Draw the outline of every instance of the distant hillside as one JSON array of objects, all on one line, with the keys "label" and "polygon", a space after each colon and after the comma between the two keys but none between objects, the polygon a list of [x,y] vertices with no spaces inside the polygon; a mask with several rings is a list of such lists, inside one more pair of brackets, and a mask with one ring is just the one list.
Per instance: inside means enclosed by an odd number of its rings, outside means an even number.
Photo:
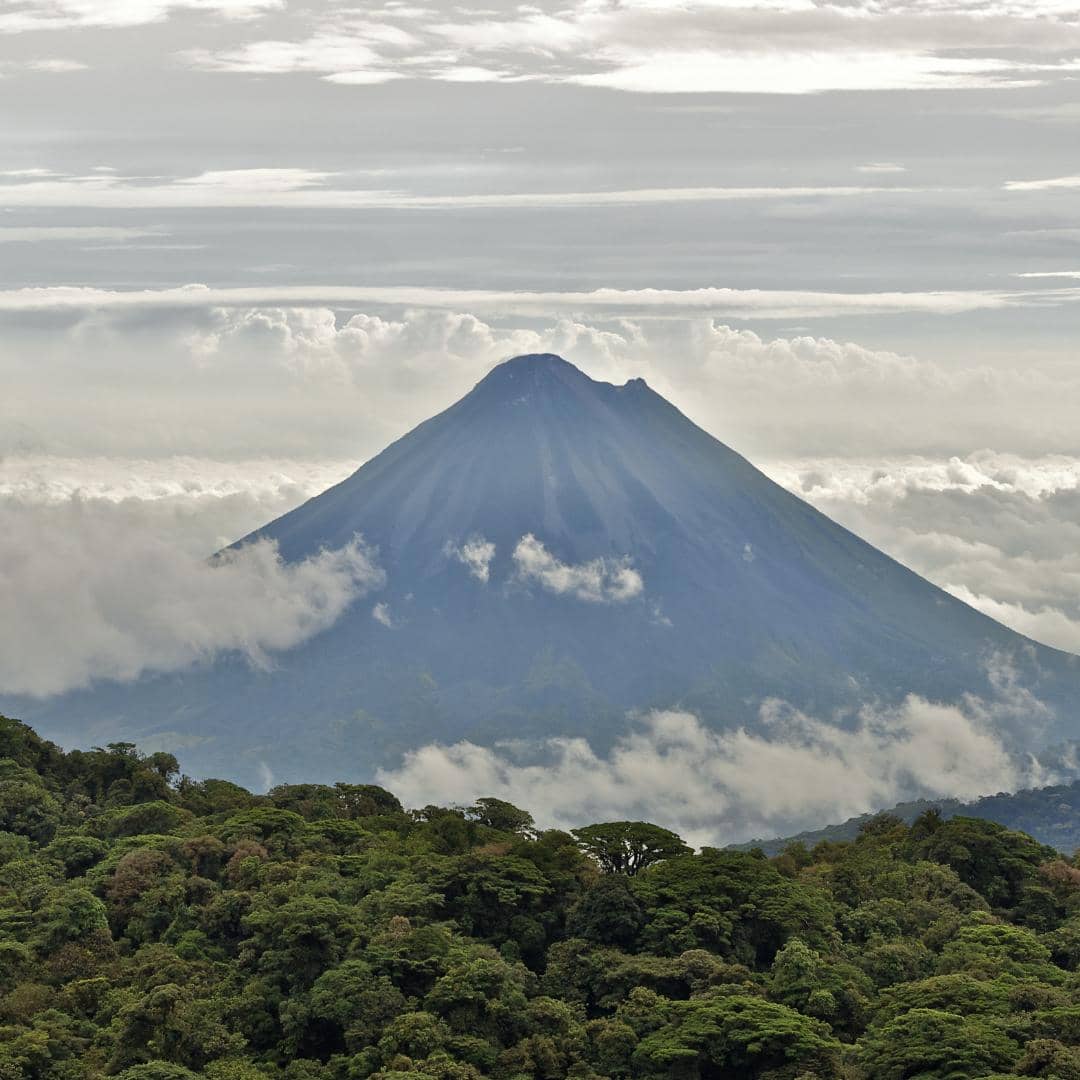
[{"label": "distant hillside", "polygon": [[[924,800],[902,803],[885,812],[896,816],[909,824],[928,809],[937,808],[945,818],[961,816],[993,821],[1028,835],[1069,855],[1080,848],[1080,780],[1068,784],[1023,791],[1013,794],[1001,793],[970,802],[948,799],[932,801]],[[809,847],[821,841],[841,842],[855,839],[863,827],[879,814],[863,814],[838,824],[784,838],[733,845],[733,850],[749,850],[759,848],[769,855],[777,854],[791,843],[802,843]]]}]

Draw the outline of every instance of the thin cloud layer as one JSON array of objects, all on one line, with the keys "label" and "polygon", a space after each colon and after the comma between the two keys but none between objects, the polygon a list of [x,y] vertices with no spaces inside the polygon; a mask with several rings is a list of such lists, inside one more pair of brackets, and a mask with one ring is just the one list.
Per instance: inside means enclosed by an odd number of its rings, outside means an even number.
[{"label": "thin cloud layer", "polygon": [[530,808],[542,825],[566,828],[597,820],[645,818],[675,829],[694,843],[723,843],[778,835],[863,813],[910,798],[945,796],[968,798],[1054,780],[1035,763],[1014,761],[993,729],[992,708],[974,700],[961,705],[939,704],[912,697],[893,710],[864,709],[853,726],[841,728],[773,701],[763,711],[764,734],[710,731],[692,714],[674,711],[654,712],[629,728],[607,755],[596,751],[582,738],[551,739],[541,745],[486,748],[464,741],[450,746],[432,744],[406,754],[399,769],[382,771],[379,780],[412,806],[437,801],[467,804],[482,796],[496,796]]},{"label": "thin cloud layer", "polygon": [[909,313],[955,315],[981,311],[1080,303],[1080,288],[1012,291],[968,290],[921,292],[822,292],[810,290],[739,289],[713,286],[682,290],[600,288],[585,292],[515,291],[402,286],[282,286],[215,288],[193,284],[161,290],[112,290],[84,287],[56,286],[0,290],[0,311],[19,312],[198,309],[219,307],[245,310],[258,318],[265,309],[284,308],[295,311],[307,308],[386,306],[426,309],[471,309],[485,314],[549,316],[554,313],[585,311],[646,317],[708,312],[724,313],[737,318],[802,318]]},{"label": "thin cloud layer", "polygon": [[331,626],[355,600],[382,584],[383,574],[359,538],[339,550],[324,551],[298,564],[284,565],[271,541],[252,543],[209,562],[159,524],[156,529],[128,507],[110,508],[77,498],[47,506],[8,499],[4,503],[4,529],[0,534],[0,602],[6,615],[0,622],[0,682],[6,693],[45,696],[84,686],[98,680],[131,681],[146,672],[176,671],[230,652],[260,667],[273,666],[273,654],[293,648]]},{"label": "thin cloud layer", "polygon": [[590,603],[624,603],[642,594],[644,586],[641,574],[632,567],[629,556],[617,559],[599,558],[576,564],[568,564],[558,559],[531,533],[519,539],[512,556],[518,580],[527,584],[534,584],[555,595],[568,596]]},{"label": "thin cloud layer", "polygon": [[586,191],[525,191],[447,194],[422,193],[355,186],[355,181],[367,178],[363,172],[355,177],[300,168],[254,168],[239,170],[218,170],[156,182],[109,173],[69,175],[55,173],[0,175],[0,196],[8,208],[80,208],[131,210],[203,208],[258,208],[305,210],[462,210],[609,207],[758,200],[811,200],[919,193],[922,189],[898,186],[858,185],[634,188]]},{"label": "thin cloud layer", "polygon": [[284,6],[283,0],[129,0],[121,4],[112,0],[29,0],[17,5],[0,15],[0,34],[15,34],[43,31],[57,31],[94,28],[117,29],[141,26],[161,21],[177,11],[197,11],[231,19],[249,19]]},{"label": "thin cloud layer", "polygon": [[391,7],[365,18],[332,18],[318,9],[292,27],[290,36],[251,36],[237,44],[189,49],[184,58],[192,66],[213,72],[241,74],[309,74],[342,85],[371,85],[401,78],[480,83],[548,82],[642,93],[720,93],[807,94],[841,90],[939,90],[1028,87],[1071,67],[1059,53],[1078,37],[1071,11],[1062,5],[955,3],[941,6],[912,3],[691,2],[680,5],[580,0],[568,5],[545,4],[499,11],[426,8],[423,20],[408,8],[398,13]]}]

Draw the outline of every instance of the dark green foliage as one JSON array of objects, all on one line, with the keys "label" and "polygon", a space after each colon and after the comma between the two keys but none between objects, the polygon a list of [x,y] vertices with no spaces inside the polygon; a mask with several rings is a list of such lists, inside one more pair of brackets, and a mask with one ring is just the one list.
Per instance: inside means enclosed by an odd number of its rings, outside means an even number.
[{"label": "dark green foliage", "polygon": [[641,935],[644,946],[661,954],[673,954],[702,947],[744,963],[770,964],[777,951],[792,937],[801,937],[814,947],[828,945],[834,937],[834,910],[825,892],[807,888],[784,876],[768,860],[750,855],[706,848],[698,856],[682,856],[659,864],[653,871],[636,880],[634,890],[648,912],[648,922]]},{"label": "dark green foliage", "polygon": [[728,1080],[777,1075],[777,1071],[789,1067],[789,1076],[837,1077],[841,1046],[825,1025],[784,1006],[743,995],[719,995],[671,1004],[667,1011],[671,1019],[662,1027],[641,1040],[634,1055],[645,1072],[676,1077]]},{"label": "dark green foliage", "polygon": [[617,873],[633,876],[652,864],[686,853],[690,850],[676,834],[650,823],[621,821],[597,824],[573,830],[573,834],[580,846],[608,873]]},{"label": "dark green foliage", "polygon": [[495,798],[485,797],[477,800],[476,804],[467,811],[468,815],[474,820],[496,831],[526,835],[532,831],[534,824],[532,815],[508,802]]},{"label": "dark green foliage", "polygon": [[625,877],[610,875],[602,878],[586,891],[569,913],[568,930],[571,935],[581,937],[593,943],[603,945],[628,946],[635,942],[645,925],[645,911]]},{"label": "dark green foliage", "polygon": [[980,1077],[1080,1080],[1080,868],[1023,835],[984,821],[925,814],[910,827],[888,815],[872,820],[852,842],[791,847],[776,857],[707,848],[695,854],[669,831],[639,822],[608,823],[567,833],[537,830],[528,812],[499,799],[406,812],[389,792],[366,785],[285,785],[259,797],[225,781],[185,779],[170,754],[141,755],[127,743],[67,755],[15,721],[0,721],[0,990],[0,1080],[605,1080],[965,1080]]},{"label": "dark green foliage", "polygon": [[983,1077],[1002,1070],[1017,1059],[1019,1047],[992,1022],[976,1017],[967,1017],[940,1010],[921,1008],[914,1009],[891,1021],[865,1038],[859,1048],[858,1059],[867,1074],[877,1080],[904,1080],[909,1077]]},{"label": "dark green foliage", "polygon": [[992,905],[1012,908],[1019,903],[1026,887],[1034,884],[1032,871],[1042,864],[1054,859],[1057,853],[1051,848],[1037,843],[1024,834],[1013,832],[998,824],[973,818],[956,817],[945,822],[913,845],[918,857],[953,867],[962,881],[984,896]]}]

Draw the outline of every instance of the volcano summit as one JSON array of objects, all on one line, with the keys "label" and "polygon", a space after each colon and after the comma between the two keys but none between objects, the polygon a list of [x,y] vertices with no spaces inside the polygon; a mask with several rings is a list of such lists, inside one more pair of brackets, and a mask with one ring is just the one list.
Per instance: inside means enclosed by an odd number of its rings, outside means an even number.
[{"label": "volcano summit", "polygon": [[1049,742],[1063,737],[1080,704],[1080,661],[1014,633],[924,580],[789,493],[692,422],[638,378],[620,386],[594,381],[557,355],[531,355],[500,364],[459,402],[398,440],[347,479],[244,539],[271,538],[289,563],[363,539],[386,577],[381,589],[351,606],[332,628],[259,670],[232,656],[177,675],[148,676],[132,684],[106,683],[44,702],[2,702],[50,736],[72,744],[123,738],[183,749],[185,762],[203,771],[251,781],[262,761],[281,779],[363,777],[419,744],[468,738],[479,743],[577,733],[602,747],[623,729],[628,709],[678,705],[693,710],[712,728],[755,724],[763,701],[776,697],[822,717],[869,702],[895,702],[912,692],[940,702],[996,693],[994,670],[1006,659],[1045,706],[1039,732],[1016,732],[1017,738]]}]

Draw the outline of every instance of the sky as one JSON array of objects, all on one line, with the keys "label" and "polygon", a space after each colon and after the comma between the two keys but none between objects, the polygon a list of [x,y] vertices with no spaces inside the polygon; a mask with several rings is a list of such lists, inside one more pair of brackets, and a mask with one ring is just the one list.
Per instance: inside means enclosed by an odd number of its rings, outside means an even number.
[{"label": "sky", "polygon": [[[185,584],[207,554],[337,480],[422,419],[453,402],[497,362],[519,352],[557,351],[599,379],[641,378],[776,479],[921,573],[1009,625],[1050,644],[1080,652],[1080,255],[1080,12],[1061,0],[585,0],[515,5],[275,0],[0,0],[0,515],[0,604],[22,630],[7,652],[35,671],[71,624],[64,601],[77,591],[89,632],[41,686],[136,675],[172,648],[185,658],[237,647],[252,624],[222,618],[211,589],[186,641],[154,644],[130,612],[204,594]],[[235,595],[291,605],[284,639],[252,646],[287,647],[324,625],[327,579],[356,590],[358,556],[291,576],[262,555],[239,569]]]}]

